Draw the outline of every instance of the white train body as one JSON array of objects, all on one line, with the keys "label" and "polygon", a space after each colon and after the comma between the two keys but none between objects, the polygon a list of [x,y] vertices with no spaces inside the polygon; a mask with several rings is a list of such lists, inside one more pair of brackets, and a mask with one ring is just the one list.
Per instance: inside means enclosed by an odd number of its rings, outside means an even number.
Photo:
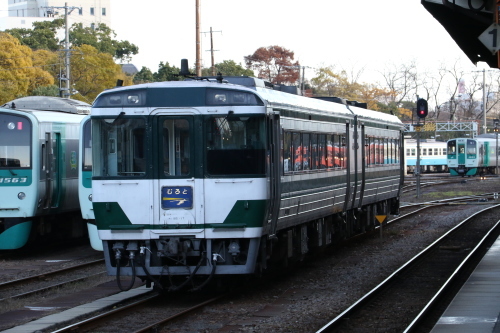
[{"label": "white train body", "polygon": [[[266,268],[298,259],[314,248],[323,247],[335,241],[372,228],[377,224],[374,216],[397,212],[403,173],[401,148],[403,124],[394,116],[351,106],[303,97],[266,88],[261,80],[250,78],[235,78],[252,83],[250,88],[242,85],[203,81],[163,82],[111,89],[98,96],[92,108],[92,145],[93,155],[92,200],[99,236],[103,241],[108,274],[136,275],[147,281],[162,284],[173,281],[180,276],[182,281],[191,281],[216,275],[253,274]],[[170,289],[181,288],[173,283]]]},{"label": "white train body", "polygon": [[[433,139],[429,140],[421,140],[420,145],[420,173],[443,172],[448,172],[447,161],[447,155],[446,151],[447,147],[447,143],[442,141],[436,141]],[[417,141],[414,139],[405,139],[405,162],[408,174],[414,173],[416,168],[417,160]]]}]

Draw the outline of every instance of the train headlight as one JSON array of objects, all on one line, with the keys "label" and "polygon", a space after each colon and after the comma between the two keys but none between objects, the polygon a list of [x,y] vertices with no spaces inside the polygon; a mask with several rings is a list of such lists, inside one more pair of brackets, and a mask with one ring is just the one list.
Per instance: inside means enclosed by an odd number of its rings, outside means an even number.
[{"label": "train headlight", "polygon": [[92,202],[92,195],[91,193],[88,197],[88,200]]},{"label": "train headlight", "polygon": [[18,199],[22,200],[25,199],[26,196],[24,192],[19,192],[18,195]]}]

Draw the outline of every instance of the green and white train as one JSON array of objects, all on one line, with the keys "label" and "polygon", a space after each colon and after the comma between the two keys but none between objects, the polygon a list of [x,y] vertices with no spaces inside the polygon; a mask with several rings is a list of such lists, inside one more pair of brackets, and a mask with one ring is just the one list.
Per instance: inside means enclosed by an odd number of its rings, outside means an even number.
[{"label": "green and white train", "polygon": [[402,152],[404,126],[397,117],[355,106],[356,102],[336,103],[279,91],[284,89],[249,76],[172,82],[162,82],[114,88],[99,94],[92,107],[92,143],[93,159],[92,200],[99,236],[102,240],[108,273],[117,277],[121,289],[131,288],[120,284],[120,276],[136,276],[164,290],[177,290],[183,287],[200,288],[215,276],[258,274],[268,268],[282,266],[301,259],[309,252],[321,249],[337,241],[374,228],[385,215],[397,213],[404,170]]},{"label": "green and white train", "polygon": [[459,138],[448,140],[447,145],[447,165],[451,176],[483,176],[489,174],[496,174],[496,169],[500,152],[497,146],[497,140],[494,134],[482,134],[472,138]]},{"label": "green and white train", "polygon": [[17,99],[7,103],[0,110],[0,250],[11,250],[21,248],[31,241],[38,238],[51,239],[66,239],[70,237],[84,237],[86,233],[85,226],[82,222],[78,197],[78,159],[80,122],[90,111],[90,105],[79,101],[52,97],[39,97],[33,96]]}]

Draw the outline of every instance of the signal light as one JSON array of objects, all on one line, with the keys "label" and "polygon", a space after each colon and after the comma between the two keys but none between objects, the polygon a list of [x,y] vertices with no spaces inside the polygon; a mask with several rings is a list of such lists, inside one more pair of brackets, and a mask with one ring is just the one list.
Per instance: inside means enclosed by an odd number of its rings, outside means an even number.
[{"label": "signal light", "polygon": [[426,100],[424,99],[419,99],[417,102],[417,116],[420,118],[425,118],[428,114],[428,104]]}]

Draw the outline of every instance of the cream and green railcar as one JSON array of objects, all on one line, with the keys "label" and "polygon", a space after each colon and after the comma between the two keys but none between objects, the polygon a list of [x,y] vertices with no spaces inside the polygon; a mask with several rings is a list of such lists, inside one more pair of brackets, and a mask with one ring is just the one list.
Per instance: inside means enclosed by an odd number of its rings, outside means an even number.
[{"label": "cream and green railcar", "polygon": [[309,252],[327,246],[336,241],[373,228],[378,224],[375,216],[398,212],[403,172],[401,149],[403,126],[397,117],[349,105],[308,98],[280,91],[259,79],[240,77],[216,81],[202,80],[154,83],[110,89],[100,94],[92,106],[92,145],[93,157],[92,200],[99,236],[102,240],[108,273],[116,276],[133,275],[164,289],[176,290],[185,285],[200,286],[214,276],[253,274],[300,259]]},{"label": "cream and green railcar", "polygon": [[81,219],[78,198],[78,149],[80,121],[90,112],[90,105],[78,101],[52,97],[38,97],[33,96],[14,100],[4,105],[0,113],[0,250],[9,250],[21,248],[33,240],[76,237],[84,237],[86,233]]}]

